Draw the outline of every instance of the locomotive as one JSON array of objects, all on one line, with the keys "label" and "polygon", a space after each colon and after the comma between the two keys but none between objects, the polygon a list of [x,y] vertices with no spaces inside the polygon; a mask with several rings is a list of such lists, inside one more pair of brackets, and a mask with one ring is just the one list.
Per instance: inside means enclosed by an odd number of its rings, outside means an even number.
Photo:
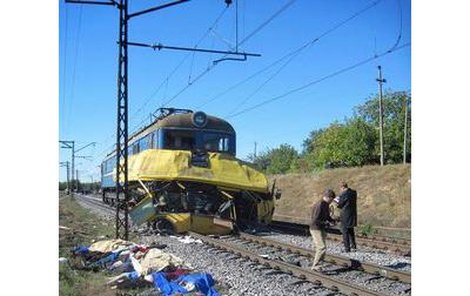
[{"label": "locomotive", "polygon": [[[248,163],[236,158],[236,132],[228,122],[200,111],[196,112],[187,109],[159,108],[152,122],[130,136],[128,142],[128,172],[129,216],[135,225],[146,224],[159,232],[183,233],[189,231],[193,231],[205,234],[226,234],[239,230],[253,229],[270,223],[274,212],[274,200],[280,197],[280,191],[275,188],[275,183],[270,187],[265,175]],[[114,204],[116,173],[116,150],[107,155],[101,165],[101,187],[103,202]]]}]

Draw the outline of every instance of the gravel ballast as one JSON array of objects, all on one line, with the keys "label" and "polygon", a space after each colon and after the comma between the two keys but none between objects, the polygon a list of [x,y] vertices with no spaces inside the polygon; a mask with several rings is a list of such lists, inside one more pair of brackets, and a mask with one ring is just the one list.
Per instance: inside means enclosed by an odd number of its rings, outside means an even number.
[{"label": "gravel ballast", "polygon": [[[168,245],[164,250],[181,258],[197,271],[210,273],[217,282],[222,295],[342,295],[309,282],[302,281],[295,277],[289,275],[255,263],[248,260],[239,258],[225,251],[219,250],[202,243],[182,243],[174,236],[153,235],[141,235],[138,243],[149,244],[153,242]],[[327,241],[327,253],[346,256],[361,261],[365,261],[409,272],[411,268],[411,262],[410,258],[399,256],[390,252],[363,247],[354,252],[348,253],[342,252],[340,243]],[[372,284],[377,286],[377,290],[381,290],[380,285],[387,286],[383,290],[392,295],[410,295],[410,293],[400,293],[403,289],[403,283],[389,283],[390,281],[383,278],[365,277],[364,273],[351,271],[343,279],[368,287]],[[77,201],[83,206],[90,209],[96,214],[100,215],[107,219],[114,219],[115,209],[102,204],[98,205],[99,199],[95,197],[77,196]],[[291,244],[305,248],[312,248],[312,239],[308,237],[277,233],[271,233],[263,236],[267,238]]]}]

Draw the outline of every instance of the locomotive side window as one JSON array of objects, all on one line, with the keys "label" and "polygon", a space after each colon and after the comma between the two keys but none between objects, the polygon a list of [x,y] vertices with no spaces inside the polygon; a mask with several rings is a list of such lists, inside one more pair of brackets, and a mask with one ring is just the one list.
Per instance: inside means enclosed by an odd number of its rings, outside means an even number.
[{"label": "locomotive side window", "polygon": [[151,133],[147,136],[148,140],[148,149],[150,149],[154,148],[154,133]]},{"label": "locomotive side window", "polygon": [[140,152],[139,146],[139,142],[135,142],[132,146],[133,154],[136,154]]},{"label": "locomotive side window", "polygon": [[160,130],[156,130],[152,135],[153,135],[153,145],[152,147],[156,149],[159,148],[160,143],[159,142],[159,137],[161,133],[161,131]]},{"label": "locomotive side window", "polygon": [[145,151],[143,150],[149,149],[149,136],[147,136],[139,140],[139,151]]}]

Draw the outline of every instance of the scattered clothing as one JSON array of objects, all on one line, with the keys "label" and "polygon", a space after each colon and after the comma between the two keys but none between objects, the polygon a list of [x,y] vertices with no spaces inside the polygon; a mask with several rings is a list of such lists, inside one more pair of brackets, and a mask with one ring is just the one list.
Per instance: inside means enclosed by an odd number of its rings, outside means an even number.
[{"label": "scattered clothing", "polygon": [[112,239],[110,240],[104,240],[93,243],[89,248],[89,251],[101,252],[103,253],[113,251],[119,249],[123,249],[132,245],[134,245],[134,243],[130,242],[120,239]]},{"label": "scattered clothing", "polygon": [[219,296],[219,294],[215,288],[213,287],[215,283],[211,275],[207,273],[199,273],[183,275],[174,280],[169,281],[166,276],[163,272],[157,272],[152,274],[154,281],[154,286],[161,292],[166,296],[174,295],[176,293],[186,294],[191,292],[196,291],[200,292],[207,296]]},{"label": "scattered clothing", "polygon": [[84,246],[78,246],[73,249],[72,248],[72,253],[75,255],[81,255],[88,254],[89,252],[89,251],[88,247]]},{"label": "scattered clothing", "polygon": [[140,263],[142,269],[141,273],[145,275],[153,272],[157,272],[162,270],[166,267],[171,265],[174,266],[180,266],[184,265],[183,260],[178,257],[168,253],[166,253],[158,249],[151,249],[141,258]]},{"label": "scattered clothing", "polygon": [[[119,288],[135,287],[152,284],[164,295],[184,294],[194,292],[198,295],[219,296],[218,292],[214,289],[214,280],[210,274],[204,273],[199,273],[191,274],[189,269],[184,267],[184,262],[181,258],[165,252],[155,247],[166,247],[162,245],[153,244],[149,246],[141,245],[126,241],[117,239],[113,240],[98,241],[90,246],[78,246],[71,250],[73,255],[72,258],[81,262],[79,264],[81,269],[102,270],[106,270],[119,275],[109,278],[107,285],[114,289]],[[64,262],[68,259],[60,258],[59,262]],[[186,237],[184,241],[190,241]]]}]

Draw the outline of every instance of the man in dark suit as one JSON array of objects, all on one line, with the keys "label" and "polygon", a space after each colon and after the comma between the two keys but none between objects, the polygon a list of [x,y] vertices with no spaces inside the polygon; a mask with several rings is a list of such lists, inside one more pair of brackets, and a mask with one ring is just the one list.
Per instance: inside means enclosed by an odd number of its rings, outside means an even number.
[{"label": "man in dark suit", "polygon": [[354,231],[354,227],[357,226],[357,208],[356,204],[357,198],[357,192],[349,188],[346,182],[340,182],[340,193],[339,199],[337,202],[337,207],[342,209],[341,214],[341,229],[343,237],[344,251],[346,252],[350,252],[352,246],[352,249],[356,249],[355,235]]}]

